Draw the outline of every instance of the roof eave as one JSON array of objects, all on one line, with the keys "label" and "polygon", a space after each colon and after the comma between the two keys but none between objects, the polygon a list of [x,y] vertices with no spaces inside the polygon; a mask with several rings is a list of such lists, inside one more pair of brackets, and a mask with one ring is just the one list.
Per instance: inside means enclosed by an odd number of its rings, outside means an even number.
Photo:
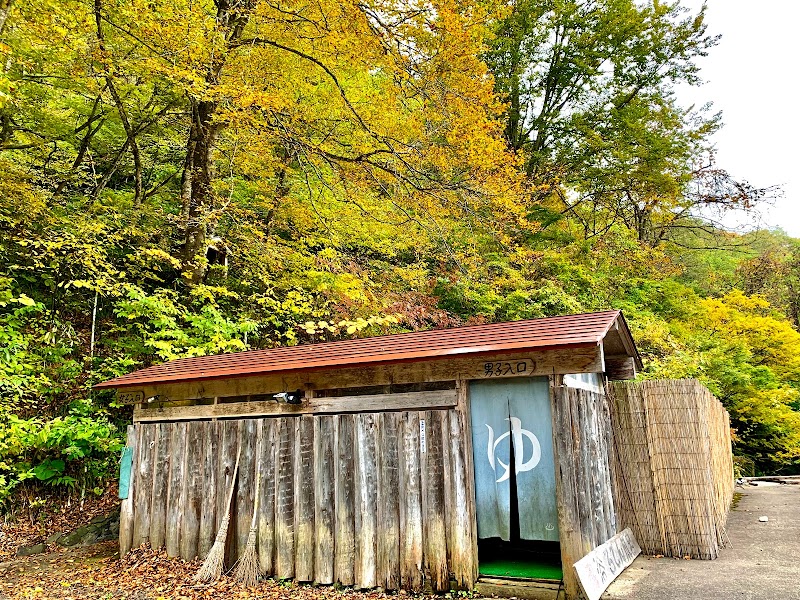
[{"label": "roof eave", "polygon": [[475,352],[452,352],[445,354],[411,358],[363,362],[356,365],[352,363],[277,370],[255,371],[231,374],[229,373],[162,380],[123,382],[115,383],[120,377],[93,385],[93,389],[99,390],[136,388],[187,383],[195,383],[223,379],[236,379],[272,375],[285,375],[285,373],[330,371],[356,367],[375,367],[399,364],[447,360],[456,357],[485,357],[494,355],[521,352],[539,352],[572,348],[581,348],[596,347],[601,344],[602,338],[595,341],[551,345],[547,346],[495,349]]},{"label": "roof eave", "polygon": [[618,329],[623,343],[634,360],[638,372],[643,369],[643,361],[633,338],[633,336],[622,311],[620,309],[615,321],[621,325]]}]

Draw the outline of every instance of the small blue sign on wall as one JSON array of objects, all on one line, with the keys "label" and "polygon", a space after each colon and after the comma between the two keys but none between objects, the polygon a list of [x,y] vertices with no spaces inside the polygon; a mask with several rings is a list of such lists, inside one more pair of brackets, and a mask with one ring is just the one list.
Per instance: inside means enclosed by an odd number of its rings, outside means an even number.
[{"label": "small blue sign on wall", "polygon": [[119,487],[119,499],[127,499],[129,495],[132,466],[132,461],[133,449],[127,445],[123,450],[120,462]]}]

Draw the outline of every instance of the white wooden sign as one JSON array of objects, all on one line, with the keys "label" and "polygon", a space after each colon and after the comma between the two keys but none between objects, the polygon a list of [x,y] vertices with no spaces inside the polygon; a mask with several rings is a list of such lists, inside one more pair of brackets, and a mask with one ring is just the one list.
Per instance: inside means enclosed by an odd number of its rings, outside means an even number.
[{"label": "white wooden sign", "polygon": [[427,443],[426,434],[426,424],[425,419],[419,419],[420,437],[420,452],[424,455],[426,452]]},{"label": "white wooden sign", "polygon": [[640,554],[641,550],[630,529],[626,529],[592,551],[574,564],[581,587],[588,600],[598,600],[606,589],[633,561]]}]

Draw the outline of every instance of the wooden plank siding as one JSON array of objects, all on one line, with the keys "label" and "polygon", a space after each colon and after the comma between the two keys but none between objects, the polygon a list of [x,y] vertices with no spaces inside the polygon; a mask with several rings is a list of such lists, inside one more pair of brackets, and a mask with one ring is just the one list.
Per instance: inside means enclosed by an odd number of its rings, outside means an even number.
[{"label": "wooden plank siding", "polygon": [[611,465],[607,451],[610,441],[611,432],[605,395],[585,390],[554,385],[551,396],[556,475],[556,488],[564,583],[567,598],[578,598],[580,591],[574,564],[616,534],[616,518],[613,510]]},{"label": "wooden plank siding", "polygon": [[[207,553],[214,530],[226,511],[225,501],[232,486],[234,490],[225,564],[231,566],[239,555],[253,516],[256,474],[260,473],[257,522],[260,565],[264,575],[369,588],[447,591],[453,577],[462,587],[473,588],[475,580],[472,478],[465,439],[469,434],[463,413],[453,409],[310,416],[284,416],[242,420],[137,424],[130,433],[141,451],[135,469],[135,497],[131,503],[131,541],[147,541],[153,514],[155,490],[168,490],[163,502],[164,532],[149,538],[162,541],[170,553],[188,559]],[[424,420],[426,435],[422,443],[419,426]],[[234,468],[239,455],[239,471],[234,481]]]}]

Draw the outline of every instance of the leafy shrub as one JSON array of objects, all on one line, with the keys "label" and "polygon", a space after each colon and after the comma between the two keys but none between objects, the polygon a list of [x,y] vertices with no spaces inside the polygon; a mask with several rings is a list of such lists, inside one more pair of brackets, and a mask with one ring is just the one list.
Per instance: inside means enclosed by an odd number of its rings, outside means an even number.
[{"label": "leafy shrub", "polygon": [[40,492],[49,490],[56,493],[83,494],[93,491],[102,491],[108,479],[115,471],[116,456],[124,444],[122,432],[104,416],[80,416],[81,408],[76,408],[71,415],[49,419],[37,418],[24,419],[12,414],[0,415],[0,509],[7,512],[35,503]]}]

